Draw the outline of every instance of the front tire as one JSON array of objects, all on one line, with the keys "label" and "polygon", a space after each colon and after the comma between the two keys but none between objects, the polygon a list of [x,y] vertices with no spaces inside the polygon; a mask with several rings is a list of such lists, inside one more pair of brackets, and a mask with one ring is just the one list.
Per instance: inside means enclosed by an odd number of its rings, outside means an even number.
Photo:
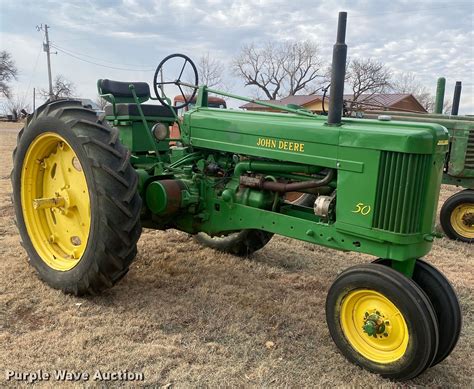
[{"label": "front tire", "polygon": [[126,274],[130,264],[136,254],[136,243],[141,233],[140,216],[141,200],[137,191],[138,178],[129,161],[129,154],[118,139],[118,131],[99,119],[94,111],[84,108],[79,100],[58,100],[40,107],[29,120],[25,128],[20,131],[13,157],[12,185],[15,214],[23,245],[29,257],[29,262],[36,270],[40,278],[53,287],[76,295],[97,293],[112,286]]},{"label": "front tire", "polygon": [[[439,343],[438,350],[431,366],[434,366],[444,360],[452,351],[456,345],[459,338],[462,326],[462,316],[459,302],[454,289],[447,278],[435,267],[422,259],[417,259],[413,273],[412,279],[426,294],[432,304],[436,314],[439,331]],[[387,259],[379,259],[373,262],[391,267],[391,260]]]},{"label": "front tire", "polygon": [[440,212],[440,221],[444,232],[450,239],[462,241],[468,243],[474,243],[474,190],[467,189],[450,196],[443,205]]},{"label": "front tire", "polygon": [[246,229],[221,237],[217,236],[213,237],[201,232],[195,236],[195,240],[202,245],[219,251],[243,257],[248,256],[254,252],[264,247],[272,238],[273,234],[265,231],[252,229]]},{"label": "front tire", "polygon": [[435,357],[438,346],[438,329],[435,312],[430,302],[422,290],[410,279],[395,270],[379,264],[365,264],[351,267],[339,275],[329,290],[326,302],[326,318],[330,333],[335,343],[346,358],[352,362],[370,371],[391,379],[406,380],[417,376],[430,366]]}]

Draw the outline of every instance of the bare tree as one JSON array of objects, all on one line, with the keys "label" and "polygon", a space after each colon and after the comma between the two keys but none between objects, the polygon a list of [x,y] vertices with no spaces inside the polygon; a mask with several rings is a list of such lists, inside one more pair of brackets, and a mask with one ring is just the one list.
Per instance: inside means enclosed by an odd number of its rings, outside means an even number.
[{"label": "bare tree", "polygon": [[[76,92],[74,83],[66,78],[62,75],[57,75],[54,80],[53,85],[53,100],[61,98],[68,98],[73,96]],[[49,91],[43,89],[39,92],[44,98],[49,99]]]},{"label": "bare tree", "polygon": [[15,80],[18,74],[18,70],[14,61],[12,58],[10,53],[4,50],[0,52],[0,94],[7,98],[10,98],[10,87],[8,84],[11,80]]},{"label": "bare tree", "polygon": [[391,76],[391,72],[383,63],[370,58],[365,59],[353,59],[349,64],[346,74],[346,78],[351,88],[352,94],[352,98],[348,108],[349,114],[358,109],[362,100],[362,94],[364,100],[368,99],[376,93],[382,93],[389,89],[391,85],[390,80]]},{"label": "bare tree", "polygon": [[100,109],[103,110],[105,109],[105,107],[108,103],[104,98],[99,95],[97,95],[95,102]]},{"label": "bare tree", "polygon": [[285,83],[285,92],[288,96],[295,95],[302,91],[311,94],[315,93],[317,89],[315,85],[318,77],[324,78],[321,59],[318,46],[314,43],[309,41],[301,42],[288,42],[283,45],[282,50],[282,55],[286,54],[283,64],[283,68],[287,76],[284,81]]},{"label": "bare tree", "polygon": [[397,93],[401,93],[412,94],[418,101],[428,112],[432,111],[434,107],[435,99],[429,92],[425,86],[421,84],[414,73],[410,72],[406,73],[400,73],[392,82],[392,90]]},{"label": "bare tree", "polygon": [[9,94],[9,96],[6,101],[3,105],[3,110],[6,115],[11,115],[14,121],[16,121],[27,116],[30,110],[30,104],[26,103],[25,98],[21,98],[16,95]]},{"label": "bare tree", "polygon": [[[403,93],[412,94],[418,101],[426,110],[428,112],[433,112],[435,105],[435,96],[431,94],[425,86],[424,87],[413,72],[399,74],[392,82],[391,86],[393,91],[397,93]],[[444,101],[443,108],[443,113],[449,113],[451,109],[451,103],[448,101]]]},{"label": "bare tree", "polygon": [[320,75],[322,63],[318,46],[311,41],[295,42],[291,41],[282,43],[268,42],[262,47],[257,47],[253,44],[243,46],[239,54],[233,61],[233,69],[235,74],[244,80],[246,86],[254,86],[269,99],[273,100],[303,92],[312,93],[315,89],[316,80]]},{"label": "bare tree", "polygon": [[452,106],[452,102],[448,100],[444,100],[442,112],[444,114],[451,114]]},{"label": "bare tree", "polygon": [[255,86],[265,94],[268,99],[276,99],[278,95],[281,84],[283,78],[281,66],[275,59],[273,54],[275,45],[269,42],[262,48],[256,48],[254,44],[244,45],[241,49],[240,55],[236,57],[233,62],[234,73],[243,79],[246,86]]},{"label": "bare tree", "polygon": [[205,53],[207,54],[201,56],[197,64],[197,68],[199,77],[200,84],[203,84],[210,88],[214,88],[215,87],[220,88],[224,88],[223,77],[224,67],[223,63],[216,59],[211,57],[209,52]]},{"label": "bare tree", "polygon": [[[412,93],[417,100],[423,107],[426,111],[430,113],[434,112],[435,108],[436,97],[433,95],[427,92],[420,94],[417,95]],[[450,114],[452,106],[452,103],[448,100],[444,100],[443,104],[442,113],[445,114]]]},{"label": "bare tree", "polygon": [[410,72],[405,72],[397,75],[392,81],[391,85],[393,90],[397,93],[407,93],[415,95],[420,94],[426,92],[426,88],[421,84],[414,73]]}]

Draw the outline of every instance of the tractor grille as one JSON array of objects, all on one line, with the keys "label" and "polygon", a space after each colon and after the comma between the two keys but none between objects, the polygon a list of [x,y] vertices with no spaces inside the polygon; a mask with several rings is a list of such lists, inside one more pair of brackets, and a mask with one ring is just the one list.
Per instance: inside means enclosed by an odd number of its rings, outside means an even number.
[{"label": "tractor grille", "polygon": [[469,133],[467,146],[464,169],[474,169],[474,129],[470,129]]},{"label": "tractor grille", "polygon": [[416,233],[420,231],[421,212],[423,200],[423,188],[430,155],[416,154],[409,154],[394,152],[389,152],[383,151],[381,157],[373,223],[374,228],[405,234]]}]

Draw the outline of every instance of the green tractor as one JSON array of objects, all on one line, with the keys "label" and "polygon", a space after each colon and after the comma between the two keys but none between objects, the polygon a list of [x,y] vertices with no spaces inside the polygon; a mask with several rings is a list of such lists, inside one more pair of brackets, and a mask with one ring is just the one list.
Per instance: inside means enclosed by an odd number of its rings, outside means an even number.
[{"label": "green tractor", "polygon": [[[461,314],[456,294],[447,279],[436,269],[421,258],[430,251],[435,237],[434,224],[448,139],[447,129],[438,124],[352,119],[341,120],[347,47],[345,43],[346,13],[339,13],[337,41],[334,47],[330,111],[327,117],[288,107],[285,113],[262,113],[210,108],[208,104],[210,93],[249,101],[253,100],[198,85],[196,68],[189,58],[180,54],[171,55],[159,63],[152,86],[161,105],[143,104],[151,98],[149,84],[98,80],[99,93],[110,102],[105,119],[75,100],[58,100],[46,104],[37,109],[19,134],[12,175],[16,218],[21,237],[30,262],[44,281],[52,287],[77,295],[98,293],[116,284],[126,273],[137,252],[136,245],[142,226],[162,230],[173,228],[195,235],[200,243],[239,256],[247,256],[265,246],[275,233],[341,251],[352,251],[374,255],[374,263],[354,266],[340,274],[329,289],[326,304],[326,316],[330,335],[347,359],[371,371],[392,379],[410,379],[444,360],[454,348],[460,334]],[[168,86],[178,87],[184,102],[173,108],[165,91]],[[316,195],[312,204],[286,200],[286,194],[292,192]],[[183,61],[174,70],[177,76],[167,79],[164,70],[171,61]],[[176,112],[196,96],[195,106],[178,119]],[[180,128],[180,138],[170,138],[170,130],[176,122]]]},{"label": "green tractor", "polygon": [[376,118],[380,115],[389,115],[390,120],[420,122],[432,122],[444,126],[449,131],[449,148],[443,171],[443,184],[463,188],[446,200],[440,211],[440,223],[447,237],[469,243],[474,243],[474,116],[458,116],[458,111],[461,89],[461,83],[456,81],[455,92],[451,115],[442,115],[445,86],[446,78],[438,78],[435,108],[435,113],[431,114],[391,111],[373,111],[363,116],[367,118]]}]

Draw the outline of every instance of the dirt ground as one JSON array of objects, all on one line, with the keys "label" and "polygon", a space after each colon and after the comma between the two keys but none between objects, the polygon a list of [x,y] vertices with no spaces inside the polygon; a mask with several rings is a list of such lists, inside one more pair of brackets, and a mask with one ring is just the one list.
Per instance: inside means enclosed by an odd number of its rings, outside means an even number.
[{"label": "dirt ground", "polygon": [[[396,385],[347,362],[332,342],[325,321],[324,305],[327,290],[338,273],[349,266],[372,260],[369,256],[352,253],[342,253],[277,236],[259,252],[244,260],[200,247],[186,234],[175,231],[162,232],[145,230],[139,242],[139,253],[126,277],[112,289],[99,296],[87,298],[76,298],[52,289],[37,279],[21,246],[14,222],[9,175],[11,170],[11,153],[16,140],[17,129],[0,124],[0,239],[0,386],[5,385],[5,369],[26,372],[41,369],[47,372],[62,369],[93,373],[97,370],[142,372],[145,378],[144,385],[183,387],[198,386],[282,387],[335,386],[375,386],[392,387]],[[474,249],[466,244],[438,238],[427,259],[443,271],[452,282],[460,299],[464,321],[461,339],[450,357],[407,384],[411,386],[448,387],[472,387],[474,336]],[[455,191],[445,186],[440,203]]]}]

